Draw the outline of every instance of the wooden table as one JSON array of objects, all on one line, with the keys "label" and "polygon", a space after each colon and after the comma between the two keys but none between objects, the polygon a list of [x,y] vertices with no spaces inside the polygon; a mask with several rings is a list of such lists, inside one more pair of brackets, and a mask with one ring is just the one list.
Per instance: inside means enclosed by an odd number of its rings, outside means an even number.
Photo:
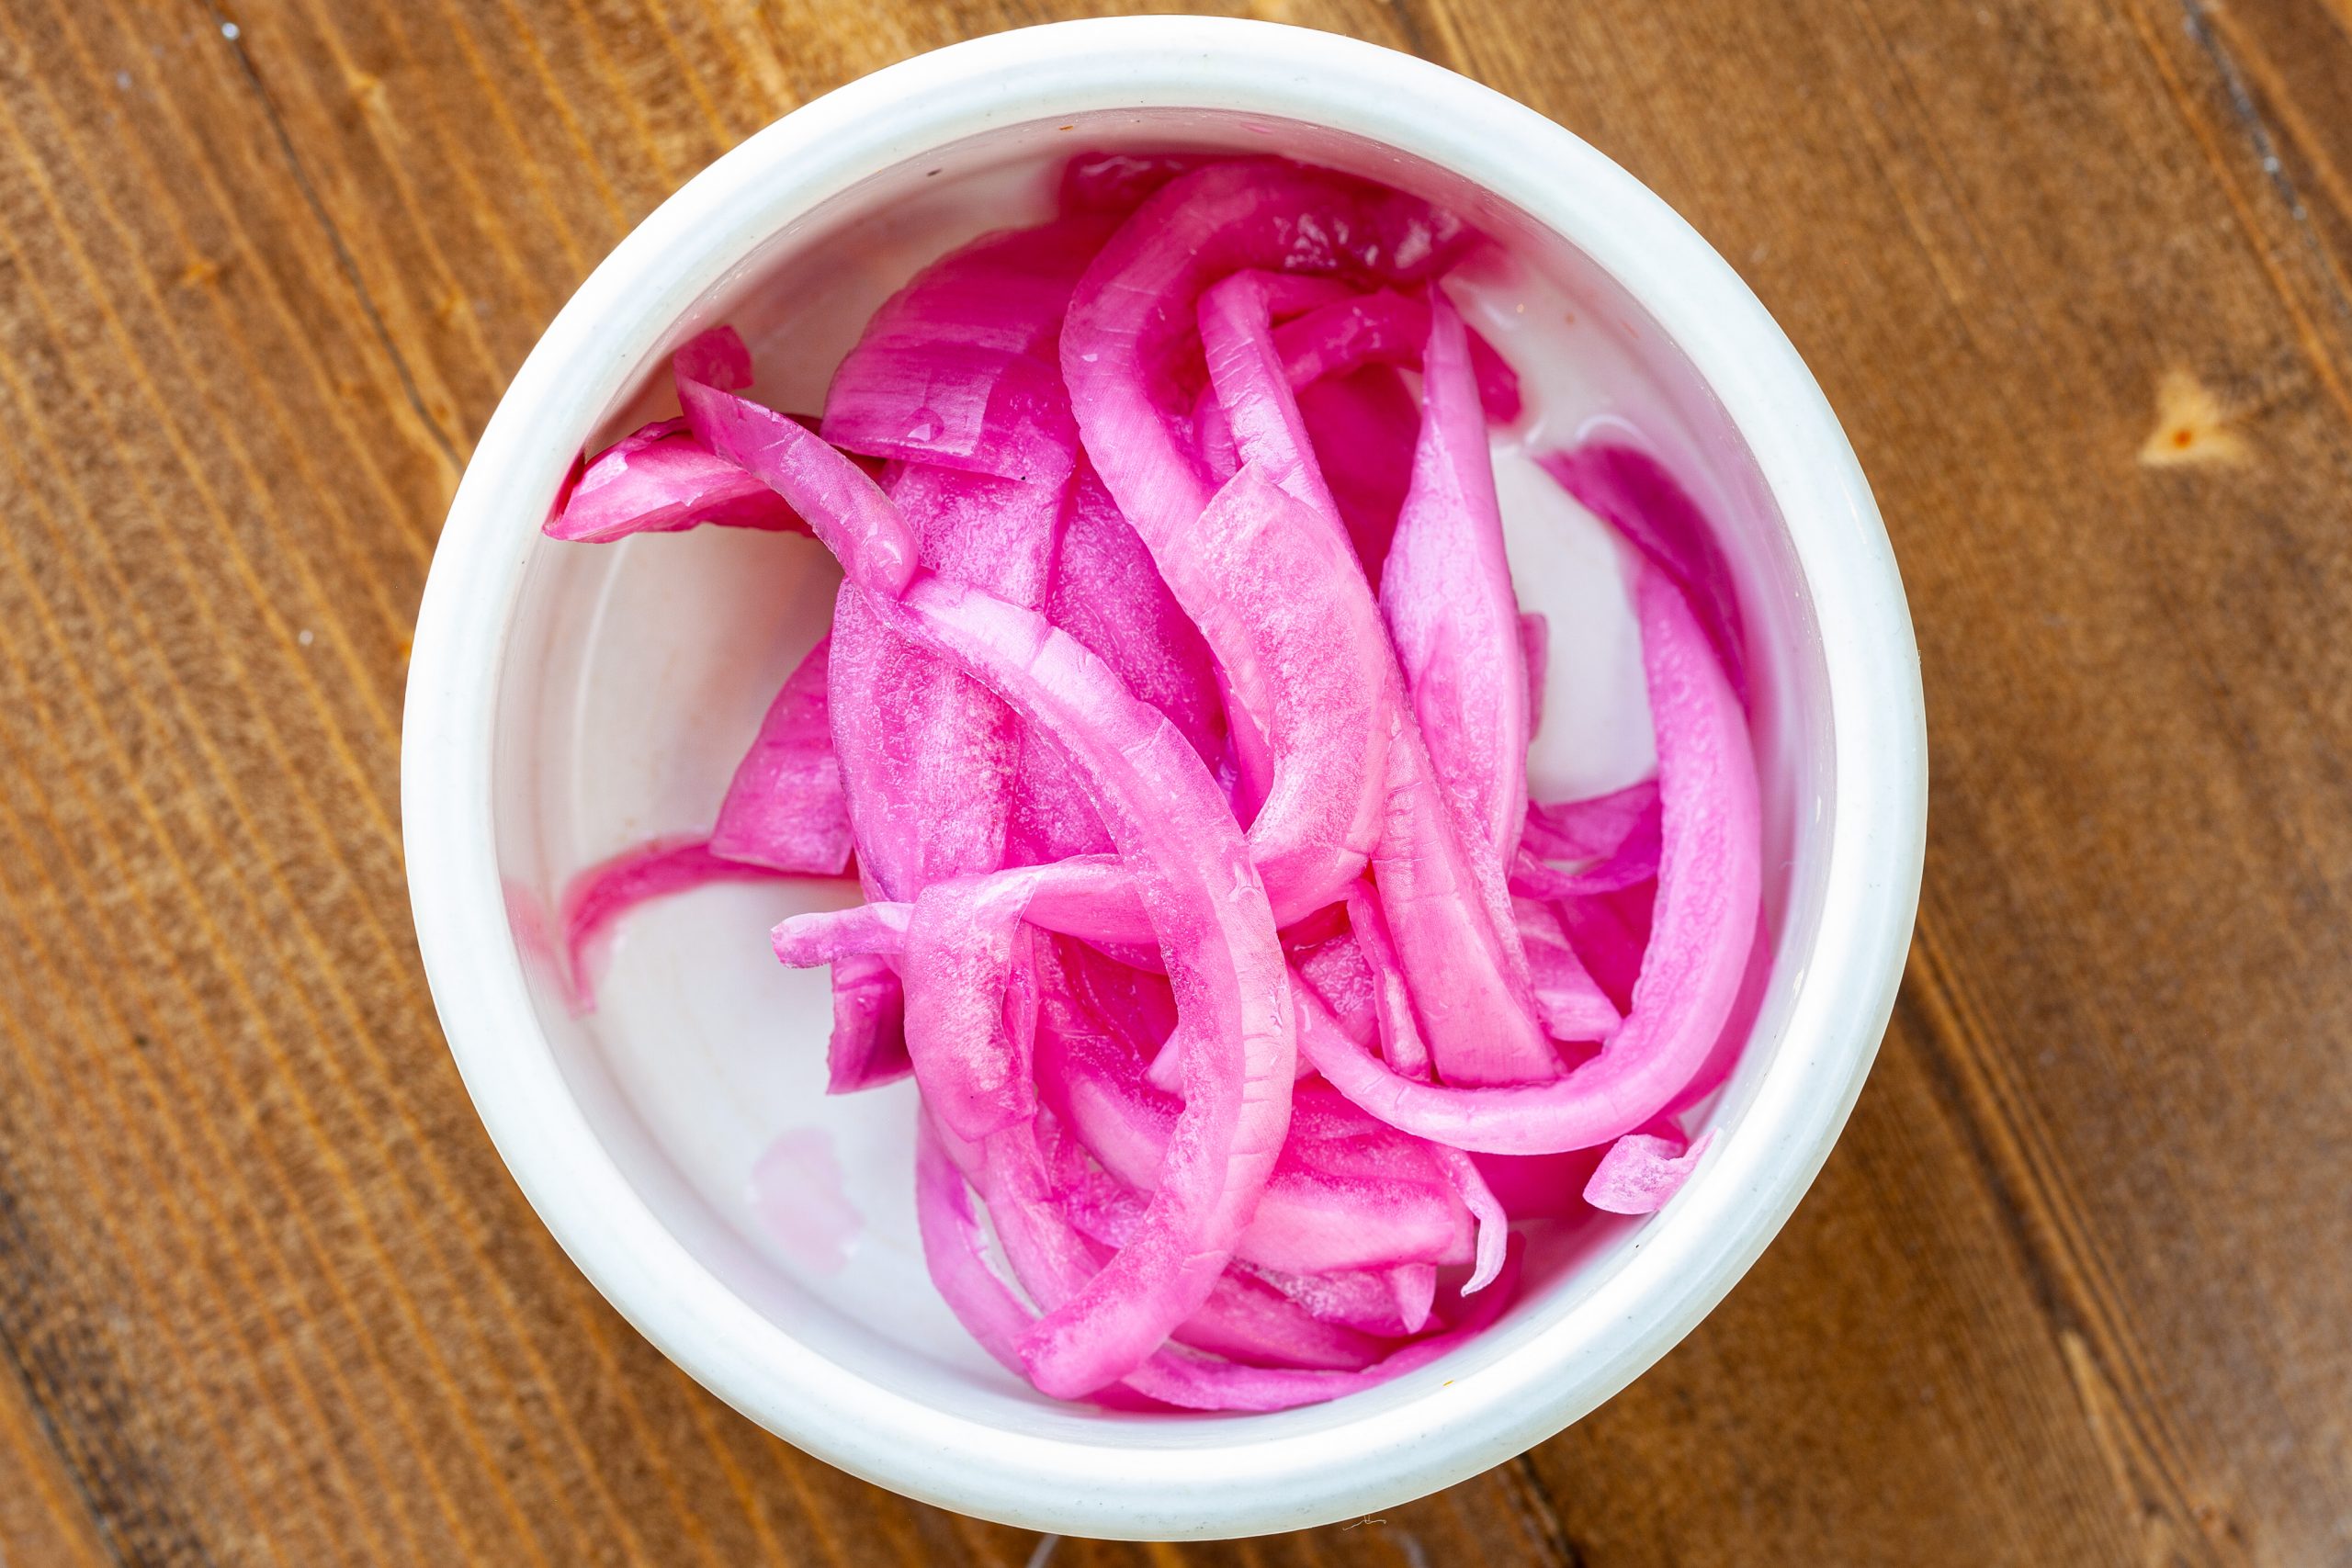
[{"label": "wooden table", "polygon": [[9,1563],[2338,1563],[2352,1558],[2352,0],[1272,0],[1264,14],[1411,49],[1516,95],[1589,138],[1677,204],[1751,280],[1817,371],[1875,482],[1909,582],[1927,671],[1937,778],[1925,908],[1894,1024],[1851,1128],[1789,1230],[1724,1306],[1631,1392],[1551,1444],[1446,1495],[1349,1526],[1229,1548],[1051,1544],[906,1503],[801,1458],[707,1398],[626,1327],[558,1253],[503,1172],[465,1100],[428,1008],[403,899],[395,777],[403,656],[434,536],[466,455],[507,378],[572,286],[633,221],[714,154],[809,95],[918,49],[1077,8],[770,0],[9,0],[0,7],[0,1560]]}]

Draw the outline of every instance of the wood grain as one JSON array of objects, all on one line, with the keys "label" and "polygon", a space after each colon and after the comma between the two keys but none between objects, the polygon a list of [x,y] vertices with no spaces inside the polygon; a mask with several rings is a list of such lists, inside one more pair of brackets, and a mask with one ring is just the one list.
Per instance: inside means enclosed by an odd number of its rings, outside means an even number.
[{"label": "wood grain", "polygon": [[53,1564],[61,1568],[96,1568],[111,1561],[89,1497],[82,1494],[42,1414],[24,1397],[26,1383],[21,1374],[0,1387],[0,1472],[10,1483],[0,1491],[0,1541],[6,1561]]},{"label": "wood grain", "polygon": [[1260,1542],[1183,1549],[1045,1541],[902,1502],[797,1456],[704,1396],[605,1309],[538,1228],[480,1134],[435,1030],[408,932],[397,833],[397,721],[407,637],[435,532],[474,434],[553,309],[628,225],[709,158],[801,99],[920,48],[1082,7],[820,0],[0,0],[0,1563],[2325,1563],[2352,1560],[2352,7],[2343,0],[1302,0],[1254,11],[1419,51],[1521,98],[1590,138],[1676,203],[1748,276],[1821,377],[1876,485],[1908,580],[1927,670],[1937,777],[1922,930],[1880,1067],[1819,1187],[1757,1270],[1684,1346],[1609,1407],[1523,1461],[1380,1519]]}]

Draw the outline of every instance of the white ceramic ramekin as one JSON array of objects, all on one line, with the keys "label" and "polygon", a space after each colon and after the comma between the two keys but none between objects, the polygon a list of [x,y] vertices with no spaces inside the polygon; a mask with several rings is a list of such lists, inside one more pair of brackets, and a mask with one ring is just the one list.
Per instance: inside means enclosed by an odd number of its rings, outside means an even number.
[{"label": "white ceramic ramekin", "polygon": [[[1862,473],[1806,367],[1736,273],[1659,199],[1587,144],[1527,108],[1430,63],[1342,38],[1246,21],[1159,17],[1065,23],[978,39],[898,64],[798,109],[722,158],[643,221],[578,290],[522,367],[481,440],[441,536],[415,637],[403,738],[403,829],[419,943],[450,1045],[496,1146],[563,1247],[623,1314],[701,1382],[754,1420],[819,1457],[902,1493],[1009,1523],[1099,1537],[1184,1538],[1250,1534],[1356,1516],[1469,1477],[1582,1416],[1659,1358],[1722,1297],[1792,1211],[1849,1115],[1891,1009],[1913,919],[1923,853],[1927,759],[1917,656],[1898,574]],[[823,990],[769,977],[758,934],[776,908],[739,889],[648,934],[597,1018],[569,1020],[546,976],[541,907],[581,856],[693,818],[778,672],[823,624],[821,563],[768,554],[797,541],[640,540],[606,554],[545,542],[537,528],[572,455],[649,407],[666,349],[715,319],[743,319],[788,395],[809,400],[876,296],[975,216],[936,194],[964,188],[1000,222],[1037,198],[1044,167],[1069,149],[1176,143],[1281,152],[1357,169],[1465,207],[1480,225],[1546,259],[1562,324],[1639,367],[1633,390],[1718,515],[1750,615],[1777,955],[1742,1066],[1709,1113],[1714,1148],[1669,1208],[1552,1260],[1518,1307],[1478,1344],[1372,1393],[1272,1416],[1143,1418],[1051,1404],[985,1363],[927,1296],[908,1230],[903,1100],[815,1102]],[[797,1250],[762,1234],[730,1188],[780,1117],[819,1129],[786,1177],[820,1207],[847,1194],[865,1231]]]}]

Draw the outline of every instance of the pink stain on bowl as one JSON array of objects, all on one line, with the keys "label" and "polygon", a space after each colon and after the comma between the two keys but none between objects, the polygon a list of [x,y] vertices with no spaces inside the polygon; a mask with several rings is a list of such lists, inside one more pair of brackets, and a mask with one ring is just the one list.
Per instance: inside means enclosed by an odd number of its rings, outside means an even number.
[{"label": "pink stain on bowl", "polygon": [[865,1218],[845,1195],[842,1168],[830,1134],[820,1127],[809,1126],[789,1129],[770,1145],[754,1164],[750,1176],[750,1206],[766,1237],[775,1243],[792,1262],[827,1274],[840,1272],[865,1228]]},{"label": "pink stain on bowl", "polygon": [[518,956],[526,969],[540,976],[570,1009],[577,1012],[576,993],[569,969],[552,935],[552,924],[544,903],[530,887],[512,878],[502,880],[502,891],[508,925]]}]

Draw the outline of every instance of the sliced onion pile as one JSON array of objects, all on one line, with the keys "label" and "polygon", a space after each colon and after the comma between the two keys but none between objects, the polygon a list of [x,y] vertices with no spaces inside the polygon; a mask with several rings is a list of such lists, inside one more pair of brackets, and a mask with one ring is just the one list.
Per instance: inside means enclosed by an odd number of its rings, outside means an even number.
[{"label": "sliced onion pile", "polygon": [[1339,1395],[1428,1362],[1506,1308],[1519,1271],[1513,1222],[1659,1207],[1702,1154],[1676,1120],[1721,1079],[1741,1041],[1733,1011],[1760,941],[1758,811],[1736,605],[1722,555],[1697,508],[1659,463],[1629,445],[1588,445],[1544,459],[1560,483],[1636,547],[1634,602],[1657,742],[1656,777],[1599,799],[1530,804],[1525,755],[1540,714],[1544,623],[1520,612],[1505,558],[1487,428],[1519,416],[1517,379],[1438,285],[1477,238],[1452,216],[1397,191],[1288,162],[1093,155],[1072,163],[1055,221],[982,238],[932,265],[876,312],[813,421],[750,401],[751,356],[730,328],[705,333],[674,356],[680,414],[623,437],[574,473],[547,532],[593,543],[707,524],[812,533],[843,568],[831,628],[776,695],[705,838],[658,840],[578,878],[561,912],[581,1006],[595,945],[630,904],[719,877],[855,874],[864,906],[786,919],[772,935],[784,964],[831,967],[833,1092],[914,1077],[922,1099],[916,1179],[923,1246],[937,1287],[978,1341],[1047,1394],[1119,1406],[1268,1411]]}]

